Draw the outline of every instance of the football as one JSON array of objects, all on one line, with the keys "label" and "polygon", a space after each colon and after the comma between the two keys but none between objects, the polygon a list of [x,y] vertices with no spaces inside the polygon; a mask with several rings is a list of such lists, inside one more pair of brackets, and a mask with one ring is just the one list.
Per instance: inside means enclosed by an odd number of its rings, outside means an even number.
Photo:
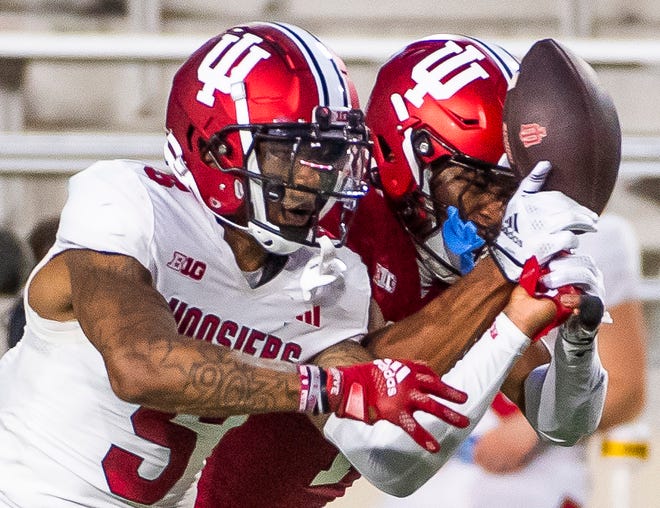
[{"label": "football", "polygon": [[590,65],[563,45],[552,39],[536,41],[522,60],[517,80],[506,96],[503,115],[504,126],[504,145],[512,168],[522,177],[526,176],[539,160],[551,161],[552,168],[543,190],[559,190],[600,215],[609,199],[618,175],[621,152],[621,132],[617,113],[612,99],[599,82],[597,75]]}]

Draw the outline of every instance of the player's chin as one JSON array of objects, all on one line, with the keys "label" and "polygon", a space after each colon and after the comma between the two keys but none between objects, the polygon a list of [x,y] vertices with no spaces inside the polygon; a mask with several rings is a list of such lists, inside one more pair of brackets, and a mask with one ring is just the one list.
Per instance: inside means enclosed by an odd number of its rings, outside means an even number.
[{"label": "player's chin", "polygon": [[489,241],[495,238],[501,229],[502,218],[497,219],[490,215],[479,215],[470,219],[476,225],[478,234],[483,240]]},{"label": "player's chin", "polygon": [[309,210],[303,210],[295,209],[291,210],[283,209],[282,211],[280,225],[287,228],[309,228],[313,215],[313,211]]},{"label": "player's chin", "polygon": [[301,226],[280,225],[279,227],[281,235],[286,239],[298,243],[304,243],[308,240],[310,229],[307,225]]}]

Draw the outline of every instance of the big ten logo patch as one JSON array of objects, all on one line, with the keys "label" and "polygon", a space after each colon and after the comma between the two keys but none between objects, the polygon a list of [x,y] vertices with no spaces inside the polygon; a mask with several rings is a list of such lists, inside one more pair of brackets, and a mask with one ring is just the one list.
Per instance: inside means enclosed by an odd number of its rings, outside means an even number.
[{"label": "big ten logo patch", "polygon": [[167,264],[168,267],[192,279],[197,281],[201,280],[206,270],[207,266],[203,261],[199,261],[182,253],[175,251],[171,260]]},{"label": "big ten logo patch", "polygon": [[381,288],[389,293],[393,293],[395,291],[397,283],[397,277],[385,267],[378,263],[377,262],[375,272],[373,276],[373,281],[375,285]]}]

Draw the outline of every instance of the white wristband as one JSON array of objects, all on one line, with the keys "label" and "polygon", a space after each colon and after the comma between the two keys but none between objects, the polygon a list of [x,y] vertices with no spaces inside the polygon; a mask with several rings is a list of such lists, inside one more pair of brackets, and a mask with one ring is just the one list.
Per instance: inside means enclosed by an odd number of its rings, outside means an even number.
[{"label": "white wristband", "polygon": [[299,411],[307,413],[317,414],[326,412],[328,407],[327,400],[327,395],[325,395],[325,385],[326,373],[316,365],[306,364],[298,365],[298,371],[300,378],[300,392]]}]

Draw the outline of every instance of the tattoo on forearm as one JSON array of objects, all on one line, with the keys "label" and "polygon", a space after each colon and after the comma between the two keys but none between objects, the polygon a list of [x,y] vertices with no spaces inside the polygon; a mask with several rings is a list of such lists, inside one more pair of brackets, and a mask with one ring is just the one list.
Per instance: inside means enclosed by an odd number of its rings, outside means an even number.
[{"label": "tattoo on forearm", "polygon": [[[212,416],[281,410],[297,408],[298,383],[293,366],[288,370],[271,369],[268,360],[253,359],[225,348],[179,335],[176,330],[176,324],[166,301],[151,287],[148,272],[134,260],[119,256],[97,269],[77,269],[71,283],[77,285],[74,294],[74,309],[85,333],[106,358],[113,356],[124,365],[137,370],[135,376],[147,387],[142,395],[145,400],[144,404],[161,410]],[[94,266],[94,260],[86,262],[83,266]]]}]

